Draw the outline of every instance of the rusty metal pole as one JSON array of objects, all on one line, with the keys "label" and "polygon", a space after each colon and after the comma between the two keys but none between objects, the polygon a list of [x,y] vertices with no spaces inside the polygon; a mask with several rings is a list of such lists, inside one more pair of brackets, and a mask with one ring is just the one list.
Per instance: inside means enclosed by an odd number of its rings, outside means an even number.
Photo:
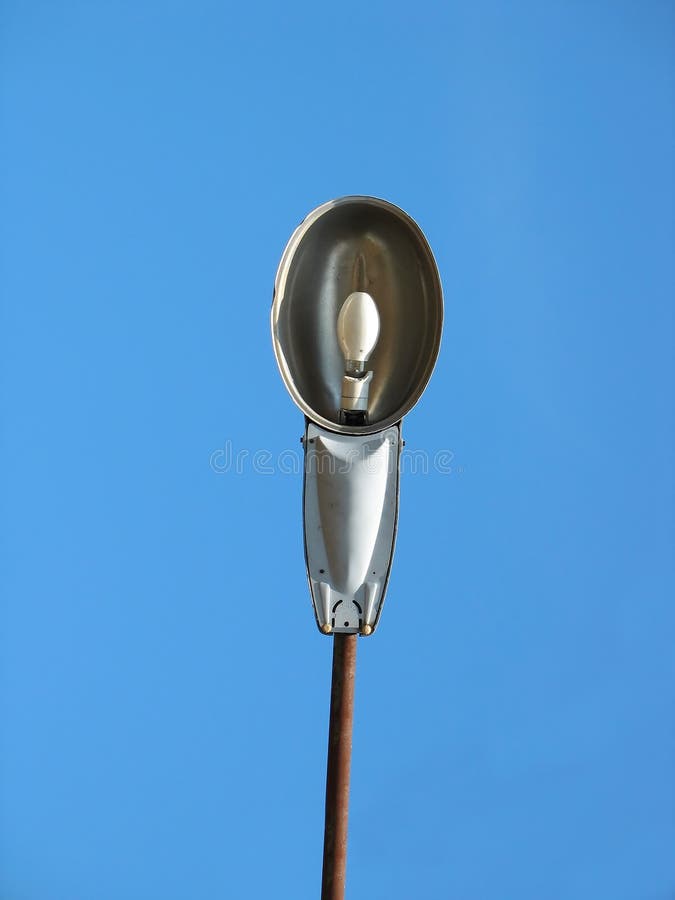
[{"label": "rusty metal pole", "polygon": [[335,634],[333,638],[333,653],[326,793],[324,846],[321,900],[343,900],[345,890],[350,772],[352,741],[353,707],[357,640],[357,634]]}]

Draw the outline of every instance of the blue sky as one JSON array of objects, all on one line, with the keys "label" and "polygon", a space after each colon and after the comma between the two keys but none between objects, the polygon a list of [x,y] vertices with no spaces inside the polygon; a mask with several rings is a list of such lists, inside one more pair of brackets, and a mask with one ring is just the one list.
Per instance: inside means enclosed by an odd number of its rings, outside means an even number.
[{"label": "blue sky", "polygon": [[319,896],[331,644],[315,629],[303,567],[299,475],[215,472],[209,461],[219,449],[297,451],[303,422],[278,377],[268,335],[272,284],[279,256],[292,229],[314,205],[347,193],[387,197],[417,218],[435,251],[446,293],[446,319],[441,354],[428,391],[403,425],[408,449],[452,452],[452,473],[403,476],[399,541],[379,632],[359,644],[348,878],[349,900],[670,900],[675,894],[675,702],[673,510],[675,11],[668,2],[238,4],[206,2],[4,2],[1,11],[1,465],[0,896],[9,900],[182,900]]}]

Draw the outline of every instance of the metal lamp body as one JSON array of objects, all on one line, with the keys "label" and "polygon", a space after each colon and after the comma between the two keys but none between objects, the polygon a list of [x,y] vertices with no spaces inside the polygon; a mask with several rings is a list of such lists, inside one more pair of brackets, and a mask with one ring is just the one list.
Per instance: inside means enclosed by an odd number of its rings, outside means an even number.
[{"label": "metal lamp body", "polygon": [[[282,377],[291,396],[308,418],[327,429],[345,433],[372,433],[399,422],[421,396],[430,377],[440,345],[443,310],[440,278],[431,250],[420,228],[406,213],[386,201],[368,197],[346,197],[325,204],[312,211],[291,236],[282,256],[276,277],[272,316],[273,346]],[[367,366],[374,374],[369,390],[369,424],[358,426],[341,425],[339,417],[345,361],[336,336],[338,315],[346,298],[355,291],[367,291],[376,302],[380,318],[380,334]]]},{"label": "metal lamp body", "polygon": [[[372,634],[379,620],[391,568],[398,512],[401,419],[418,401],[430,377],[439,350],[443,315],[442,287],[433,254],[420,228],[404,211],[386,201],[371,197],[353,196],[331,201],[313,210],[293,233],[284,251],[276,276],[271,320],[274,351],[285,386],[306,417],[303,518],[306,565],[317,624],[323,633]],[[345,358],[338,341],[337,326],[340,309],[351,294],[368,293],[375,302],[379,316],[379,336],[367,363],[367,378],[355,379],[345,372]],[[366,420],[342,415],[346,402],[350,409],[368,413]]]},{"label": "metal lamp body", "polygon": [[393,554],[397,520],[399,491],[400,425],[392,426],[375,434],[359,435],[336,434],[308,421],[304,440],[305,450],[304,494],[303,507],[305,555],[309,582],[317,623],[323,633],[372,634],[378,622],[389,576]]}]

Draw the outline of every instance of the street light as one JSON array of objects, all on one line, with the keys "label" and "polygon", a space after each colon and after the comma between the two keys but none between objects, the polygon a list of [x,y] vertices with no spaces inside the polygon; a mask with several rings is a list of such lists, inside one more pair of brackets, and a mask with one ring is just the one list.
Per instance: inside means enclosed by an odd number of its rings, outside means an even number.
[{"label": "street light", "polygon": [[285,386],[305,416],[303,517],[306,566],[316,621],[321,633],[334,636],[322,900],[340,900],[344,895],[353,689],[357,635],[370,636],[378,626],[390,573],[397,521],[402,418],[424,393],[439,350],[443,312],[442,288],[434,258],[422,231],[404,211],[381,199],[352,195],[323,204],[311,212],[290,237],[277,271],[272,309],[272,335],[275,354]]}]

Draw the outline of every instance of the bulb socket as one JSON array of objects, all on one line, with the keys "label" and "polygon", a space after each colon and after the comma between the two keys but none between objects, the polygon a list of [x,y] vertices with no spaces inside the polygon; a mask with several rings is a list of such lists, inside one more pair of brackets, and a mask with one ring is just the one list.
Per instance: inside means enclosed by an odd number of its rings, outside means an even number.
[{"label": "bulb socket", "polygon": [[360,376],[353,376],[347,373],[343,377],[342,386],[341,409],[345,411],[358,411],[367,412],[368,406],[369,387],[373,377],[373,372],[370,371]]}]

